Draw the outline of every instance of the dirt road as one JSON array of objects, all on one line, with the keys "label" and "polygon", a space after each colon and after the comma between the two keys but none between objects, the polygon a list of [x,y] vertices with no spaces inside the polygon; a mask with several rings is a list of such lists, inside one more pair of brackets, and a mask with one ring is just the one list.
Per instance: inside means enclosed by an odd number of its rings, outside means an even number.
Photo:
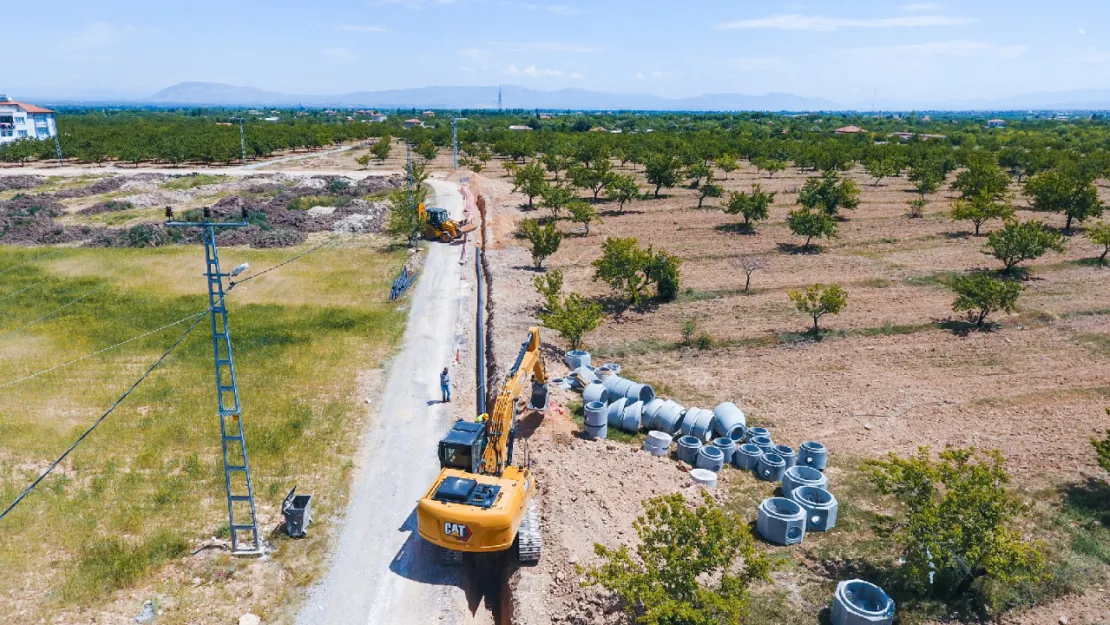
[{"label": "dirt road", "polygon": [[[415,504],[439,471],[435,445],[454,420],[451,409],[466,410],[458,404],[440,404],[439,371],[453,361],[460,300],[464,296],[457,245],[432,244],[423,271],[411,297],[411,313],[401,349],[390,366],[388,380],[379,400],[377,414],[362,442],[351,497],[331,568],[323,582],[315,588],[298,616],[297,625],[389,625],[403,623],[472,623],[458,568],[441,565],[430,548],[416,533]],[[457,184],[438,180],[429,180],[436,193],[436,204],[460,218],[464,210]]]},{"label": "dirt road", "polygon": [[[400,170],[319,170],[284,169],[271,171],[265,168],[279,161],[273,161],[254,165],[214,168],[167,167],[159,168],[139,168],[108,166],[70,166],[54,168],[0,168],[0,176],[58,176],[73,177],[90,175],[95,176],[131,176],[141,174],[161,174],[173,176],[182,176],[196,174],[236,176],[237,177],[276,173],[297,177],[334,175],[347,177],[355,180],[377,176],[386,176],[405,173]],[[310,159],[327,153],[321,153],[304,156]]]}]

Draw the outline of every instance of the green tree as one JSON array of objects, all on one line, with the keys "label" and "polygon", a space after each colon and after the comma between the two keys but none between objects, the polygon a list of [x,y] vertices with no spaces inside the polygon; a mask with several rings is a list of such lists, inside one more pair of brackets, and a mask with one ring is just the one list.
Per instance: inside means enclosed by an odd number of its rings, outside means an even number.
[{"label": "green tree", "polygon": [[[1096,451],[1096,456],[1099,466],[1105,471],[1110,472],[1110,430],[1108,430],[1106,438],[1102,439],[1092,439],[1091,441]],[[1105,409],[1107,415],[1110,415],[1110,408]]]},{"label": "green tree", "polygon": [[654,197],[658,199],[660,188],[673,188],[679,180],[680,164],[672,155],[654,154],[645,161],[645,176],[649,183],[655,186]]},{"label": "green tree", "polygon": [[888,177],[893,177],[900,174],[900,167],[895,159],[888,157],[869,159],[864,164],[865,169],[875,180],[872,186],[878,186],[881,180]]},{"label": "green tree", "polygon": [[974,321],[977,327],[983,327],[987,316],[996,311],[1013,312],[1016,308],[1016,302],[1024,287],[1019,282],[1004,280],[986,274],[978,273],[969,275],[955,277],[949,282],[949,286],[957,296],[953,304],[953,311],[967,313],[970,320]]},{"label": "green tree", "polygon": [[727,180],[729,174],[739,168],[739,164],[736,158],[729,154],[724,154],[716,159],[716,166],[724,172],[723,180]]},{"label": "green tree", "polygon": [[514,192],[521,192],[528,197],[528,209],[534,209],[534,198],[541,195],[549,186],[547,182],[545,172],[542,166],[538,163],[533,163],[516,169],[513,174]]},{"label": "green tree", "polygon": [[733,215],[740,214],[744,216],[744,225],[749,227],[755,222],[766,220],[769,216],[769,208],[775,199],[776,192],[764,192],[758,183],[753,185],[751,193],[741,192],[732,192],[726,205],[723,209],[725,213]]},{"label": "green tree", "polygon": [[[389,236],[406,241],[412,242],[420,238],[423,233],[425,224],[421,220],[417,210],[410,202],[408,188],[398,188],[391,193],[388,200],[389,204],[384,230]],[[422,197],[418,200],[423,201]]]},{"label": "green tree", "polygon": [[1081,176],[1076,172],[1054,169],[1035,175],[1026,182],[1024,191],[1026,195],[1032,198],[1034,210],[1060,213],[1066,216],[1065,231],[1070,233],[1073,220],[1081,222],[1092,217],[1099,217],[1105,209],[1098,197],[1097,189],[1091,180]]},{"label": "green tree", "polygon": [[679,270],[681,259],[662,250],[654,252],[649,245],[648,252],[648,259],[645,269],[649,282],[655,285],[656,297],[663,301],[672,301],[678,296],[680,276]]},{"label": "green tree", "polygon": [[581,348],[583,336],[599,326],[604,316],[601,305],[587,300],[577,293],[572,293],[561,300],[556,299],[552,308],[539,314],[540,319],[546,327],[554,330],[567,340],[572,350]]},{"label": "green tree", "polygon": [[680,260],[664,251],[655,252],[651,246],[646,249],[641,248],[636,237],[628,238],[607,238],[602,247],[603,255],[592,263],[595,269],[594,280],[602,280],[615,290],[625,293],[635,306],[640,306],[647,290],[654,286],[656,297],[665,300],[670,300],[677,296],[679,288],[679,268]]},{"label": "green tree", "polygon": [[388,134],[380,137],[370,150],[376,160],[380,163],[384,163],[388,158],[392,150],[392,139]]},{"label": "green tree", "polygon": [[826,314],[838,314],[843,309],[847,302],[847,293],[838,285],[834,284],[829,286],[815,284],[802,291],[794,290],[789,291],[788,296],[795,306],[797,310],[810,316],[813,321],[813,333],[818,335],[819,331],[818,323],[819,319]]},{"label": "green tree", "polygon": [[602,223],[597,210],[591,203],[579,199],[575,199],[568,203],[566,207],[570,215],[570,221],[577,223],[581,223],[585,229],[585,235],[589,236],[589,228],[590,224],[595,222]]},{"label": "green tree", "polygon": [[859,204],[859,190],[855,183],[849,179],[841,180],[835,170],[828,170],[819,178],[809,178],[799,192],[798,200],[801,205],[811,210],[819,210],[830,216],[838,216],[840,208],[855,209]]},{"label": "green tree", "polygon": [[922,593],[946,594],[952,597],[965,597],[972,591],[984,596],[983,582],[992,579],[1005,584],[1026,584],[1044,579],[1044,557],[1039,544],[1024,539],[1018,528],[1024,505],[1008,486],[1009,479],[1001,452],[949,448],[939,454],[939,459],[934,462],[929,449],[923,446],[914,457],[902,458],[892,453],[884,460],[865,461],[864,469],[873,485],[883,494],[894,496],[902,505],[904,516],[890,525],[890,536],[899,544],[904,562],[901,566],[911,587]]},{"label": "green tree", "polygon": [[986,222],[993,219],[1010,220],[1013,216],[1014,212],[1012,207],[1003,201],[995,200],[988,191],[984,191],[968,200],[963,198],[955,200],[951,213],[951,218],[958,221],[965,220],[974,223],[974,235],[979,237],[981,226]]},{"label": "green tree", "polygon": [[367,168],[372,157],[372,153],[368,151],[367,153],[355,159],[356,163],[363,167],[363,168]]},{"label": "green tree", "polygon": [[615,174],[606,189],[606,195],[609,199],[614,200],[618,203],[618,212],[622,215],[626,203],[636,200],[641,198],[641,194],[635,180],[634,176],[626,174]]},{"label": "green tree", "polygon": [[757,157],[750,160],[751,164],[760,172],[765,171],[769,172],[769,177],[773,177],[776,173],[786,170],[787,166],[786,161],[771,158],[761,157]]},{"label": "green tree", "polygon": [[699,199],[697,208],[702,208],[704,200],[707,198],[719,198],[723,196],[725,190],[720,185],[712,181],[711,175],[707,180],[705,184],[701,185],[699,193]]},{"label": "green tree", "polygon": [[689,506],[682,495],[675,493],[646,500],[643,504],[645,512],[632,524],[640,540],[634,551],[625,545],[615,550],[596,543],[593,549],[603,562],[595,567],[581,570],[584,575],[584,585],[599,585],[620,597],[627,613],[638,625],[717,625],[745,623],[749,601],[749,585],[769,580],[770,564],[768,557],[756,547],[748,524],[726,513],[708,497],[697,507]]},{"label": "green tree", "polygon": [[563,271],[555,269],[533,277],[533,286],[544,300],[544,306],[545,310],[550,311],[554,310],[559,304],[559,298],[564,282]]},{"label": "green tree", "polygon": [[962,199],[969,200],[986,194],[992,201],[1005,200],[1011,179],[998,165],[990,153],[976,152],[974,157],[970,159],[967,168],[960,172],[953,183],[952,188],[960,191]]},{"label": "green tree", "polygon": [[709,179],[711,176],[711,172],[707,166],[701,163],[696,163],[687,168],[684,175],[690,183],[690,187],[695,189],[699,187],[702,179]]},{"label": "green tree", "polygon": [[596,200],[599,194],[612,180],[614,175],[611,162],[606,158],[595,160],[591,166],[579,165],[571,166],[567,171],[567,176],[574,186],[590,190],[593,194],[593,199]]},{"label": "green tree", "polygon": [[533,261],[536,269],[542,269],[542,264],[545,259],[557,252],[561,243],[562,235],[553,220],[541,225],[536,219],[524,219],[520,224],[520,232],[529,242]]},{"label": "green tree", "polygon": [[438,150],[431,140],[425,139],[419,143],[415,150],[415,152],[425,160],[429,162],[435,159],[438,154]]},{"label": "green tree", "polygon": [[571,158],[558,151],[548,151],[540,159],[546,169],[549,173],[553,174],[555,183],[559,181],[560,173],[567,170],[571,165],[573,161]]},{"label": "green tree", "polygon": [[838,235],[838,226],[835,218],[823,212],[803,208],[789,212],[787,219],[788,226],[795,235],[807,237],[803,247],[809,248],[813,238],[825,238],[830,239]]},{"label": "green tree", "polygon": [[1098,258],[1100,264],[1105,264],[1106,257],[1110,251],[1110,225],[1100,221],[1086,228],[1086,237],[1093,243],[1103,247],[1102,252]]},{"label": "green tree", "polygon": [[1064,237],[1059,233],[1048,229],[1040,222],[1033,221],[1021,222],[1010,219],[1003,228],[988,235],[987,247],[989,253],[1004,264],[1006,272],[1010,272],[1015,266],[1023,261],[1037,259],[1051,250],[1060,253],[1064,251]]},{"label": "green tree", "polygon": [[932,161],[924,161],[911,166],[907,177],[914,185],[915,190],[918,192],[922,200],[925,200],[927,195],[934,193],[939,189],[940,185],[945,179],[945,174],[942,167],[939,163]]},{"label": "green tree", "polygon": [[546,185],[541,192],[541,206],[546,209],[550,210],[553,219],[557,219],[561,211],[565,209],[575,198],[574,192],[565,186],[556,184],[557,185]]}]

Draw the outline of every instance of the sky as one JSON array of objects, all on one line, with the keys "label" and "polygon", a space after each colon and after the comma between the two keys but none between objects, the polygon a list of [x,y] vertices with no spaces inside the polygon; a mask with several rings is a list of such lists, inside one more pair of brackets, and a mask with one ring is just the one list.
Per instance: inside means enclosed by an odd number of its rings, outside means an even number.
[{"label": "sky", "polygon": [[717,93],[763,94],[776,91],[823,98],[846,104],[869,104],[873,98],[926,101],[991,98],[1043,91],[1110,88],[1110,3],[1105,0],[964,0],[960,2],[845,0],[799,3],[756,2],[749,0],[689,0],[682,2],[619,0],[331,0],[326,3],[192,0],[181,2],[59,0],[51,3],[50,19],[28,21],[4,32],[8,61],[0,78],[0,92],[17,97],[144,97],[182,81],[219,82],[293,94],[329,94],[426,86],[512,84],[546,91],[570,87],[612,92],[643,92],[672,97]]}]

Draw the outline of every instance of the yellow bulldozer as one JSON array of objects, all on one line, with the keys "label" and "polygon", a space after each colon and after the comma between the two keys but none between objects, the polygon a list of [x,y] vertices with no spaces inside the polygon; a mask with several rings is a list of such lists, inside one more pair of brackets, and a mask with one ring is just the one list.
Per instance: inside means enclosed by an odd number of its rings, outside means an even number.
[{"label": "yellow bulldozer", "polygon": [[492,413],[480,415],[476,422],[459,420],[439,443],[438,453],[442,471],[419,502],[417,509],[418,531],[422,538],[451,552],[482,554],[504,552],[514,548],[521,562],[537,562],[543,548],[535,497],[536,485],[527,461],[512,464],[516,427],[518,401],[530,381],[531,391],[528,409],[544,412],[548,404],[547,381],[538,328],[531,328],[508,378],[499,391]]},{"label": "yellow bulldozer", "polygon": [[418,205],[419,218],[424,225],[424,234],[427,239],[437,239],[445,243],[449,243],[457,239],[466,233],[476,230],[477,226],[466,220],[459,222],[453,220],[446,209],[433,207],[426,209],[422,203]]}]

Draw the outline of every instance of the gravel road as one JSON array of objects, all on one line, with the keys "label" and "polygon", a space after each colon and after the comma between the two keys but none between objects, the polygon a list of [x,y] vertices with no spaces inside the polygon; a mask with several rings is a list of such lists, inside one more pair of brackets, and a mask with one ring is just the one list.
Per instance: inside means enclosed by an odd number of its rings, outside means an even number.
[{"label": "gravel road", "polygon": [[[415,505],[439,471],[435,445],[454,421],[450,406],[439,404],[438,372],[453,360],[461,298],[465,298],[457,245],[432,244],[422,273],[411,295],[409,320],[402,347],[390,365],[387,382],[378,401],[377,414],[368,427],[359,451],[359,462],[349,504],[329,571],[322,583],[315,587],[295,622],[299,625],[386,625],[408,623],[474,623],[460,580],[460,569],[441,565],[428,545],[416,534]],[[463,201],[456,183],[429,179],[436,194],[435,205],[448,209],[456,218],[462,218]],[[454,404],[461,413],[468,408]]]}]

